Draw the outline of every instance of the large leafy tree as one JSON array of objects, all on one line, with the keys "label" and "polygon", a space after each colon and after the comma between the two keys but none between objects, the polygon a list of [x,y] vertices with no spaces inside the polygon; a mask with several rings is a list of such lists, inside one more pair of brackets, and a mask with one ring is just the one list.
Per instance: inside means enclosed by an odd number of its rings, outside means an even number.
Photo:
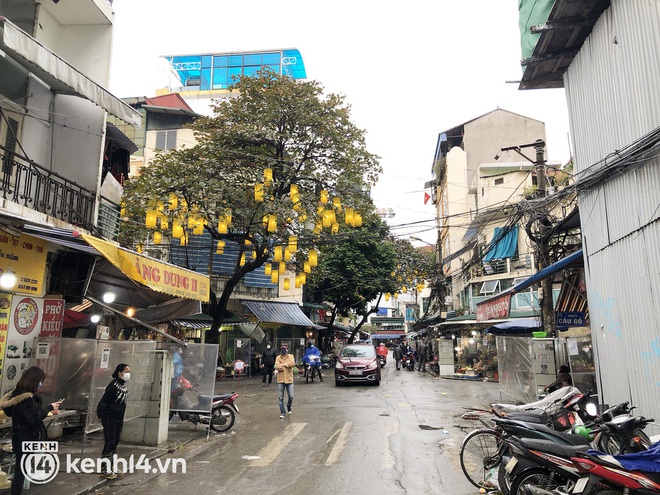
[{"label": "large leafy tree", "polygon": [[[345,222],[359,226],[360,214],[373,209],[367,191],[375,182],[380,171],[379,159],[367,150],[363,132],[350,121],[350,109],[343,96],[325,93],[318,82],[300,82],[263,69],[253,77],[243,77],[232,86],[233,96],[214,102],[212,116],[198,119],[192,126],[197,142],[194,146],[159,154],[126,189],[124,200],[127,216],[135,222],[127,222],[121,237],[123,245],[134,245],[155,234],[165,245],[189,226],[199,233],[203,228],[216,241],[234,241],[238,246],[238,261],[221,294],[211,293],[211,314],[214,318],[211,339],[227,314],[227,306],[231,293],[243,276],[268,262],[277,247],[292,247],[288,267],[300,271],[309,254],[323,232],[344,230]],[[148,213],[152,215],[151,229],[146,233],[141,223]]]},{"label": "large leafy tree", "polygon": [[[310,297],[320,302],[330,302],[333,306],[329,329],[333,324],[337,315],[355,314],[359,320],[350,338],[352,340],[372,312],[376,311],[380,299],[384,293],[396,292],[400,286],[393,275],[397,264],[397,252],[395,243],[389,234],[389,227],[374,212],[365,218],[364,228],[348,231],[338,239],[330,239],[328,243],[322,246],[319,265],[310,280]],[[370,310],[368,303],[376,299],[376,303]]]}]

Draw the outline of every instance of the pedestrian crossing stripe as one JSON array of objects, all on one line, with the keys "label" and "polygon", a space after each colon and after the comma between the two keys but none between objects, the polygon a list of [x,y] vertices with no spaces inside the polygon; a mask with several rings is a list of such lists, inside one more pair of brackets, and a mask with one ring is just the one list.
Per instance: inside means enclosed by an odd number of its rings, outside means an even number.
[{"label": "pedestrian crossing stripe", "polygon": [[270,465],[305,427],[308,423],[293,423],[288,425],[282,432],[282,433],[274,438],[263,448],[256,454],[257,459],[251,461],[251,465],[256,466],[266,466]]}]

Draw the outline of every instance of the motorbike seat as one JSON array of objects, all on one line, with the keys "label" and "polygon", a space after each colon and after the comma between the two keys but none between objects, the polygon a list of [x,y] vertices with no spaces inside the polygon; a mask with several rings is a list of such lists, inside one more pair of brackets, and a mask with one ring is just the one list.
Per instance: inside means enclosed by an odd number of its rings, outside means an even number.
[{"label": "motorbike seat", "polygon": [[506,431],[508,430],[507,426],[515,428],[521,428],[529,430],[533,430],[537,432],[557,438],[561,442],[571,445],[588,445],[590,441],[579,435],[563,433],[542,424],[507,419],[499,418],[493,418],[493,422],[502,427]]},{"label": "motorbike seat", "polygon": [[520,444],[529,449],[539,450],[543,452],[552,454],[567,458],[574,457],[579,453],[585,452],[591,446],[585,445],[568,445],[558,444],[549,440],[532,439],[524,438],[519,438]]},{"label": "motorbike seat", "polygon": [[548,418],[544,415],[540,415],[525,413],[510,413],[512,414],[507,414],[506,418],[508,419],[541,424],[547,424]]},{"label": "motorbike seat", "polygon": [[213,402],[225,400],[231,397],[232,394],[228,394],[206,395],[203,394],[198,396],[198,401],[200,405],[207,405]]}]

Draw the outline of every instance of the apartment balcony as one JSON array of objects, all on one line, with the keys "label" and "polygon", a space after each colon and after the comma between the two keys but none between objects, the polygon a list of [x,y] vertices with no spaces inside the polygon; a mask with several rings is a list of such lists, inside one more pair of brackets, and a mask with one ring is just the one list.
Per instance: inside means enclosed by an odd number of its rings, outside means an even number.
[{"label": "apartment balcony", "polygon": [[0,190],[6,208],[11,209],[10,204],[36,211],[58,220],[113,240],[118,238],[120,207],[103,197],[99,206],[98,227],[95,215],[97,197],[95,193],[57,174],[18,154],[11,152],[0,145],[0,161],[1,165],[0,182]]},{"label": "apartment balcony", "polygon": [[476,263],[472,266],[467,274],[463,274],[471,281],[476,278],[485,277],[496,275],[509,275],[513,277],[530,275],[534,265],[534,254],[530,252],[527,253],[517,254],[509,258]]},{"label": "apartment balcony", "polygon": [[[534,311],[540,311],[540,304],[537,290],[527,289],[524,292],[513,294],[511,298],[510,313],[513,314]],[[472,314],[476,314],[477,310],[477,304],[488,298],[493,297],[493,295],[485,295],[483,296],[472,296],[469,302],[469,312]],[[553,289],[553,306],[557,301],[559,296],[560,290],[558,287],[557,289]]]}]

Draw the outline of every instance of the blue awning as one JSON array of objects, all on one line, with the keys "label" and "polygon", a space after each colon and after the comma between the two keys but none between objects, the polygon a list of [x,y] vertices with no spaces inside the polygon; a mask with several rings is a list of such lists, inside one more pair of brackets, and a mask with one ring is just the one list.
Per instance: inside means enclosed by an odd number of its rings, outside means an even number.
[{"label": "blue awning", "polygon": [[256,316],[259,321],[266,322],[279,323],[297,326],[317,327],[302,311],[297,303],[293,302],[264,301],[260,300],[247,300],[241,302]]},{"label": "blue awning", "polygon": [[583,250],[581,249],[541,270],[527,279],[514,286],[509,289],[513,294],[529,287],[535,283],[544,279],[552,275],[568,266],[581,260],[583,255]]},{"label": "blue awning", "polygon": [[375,333],[377,334],[372,334],[369,336],[373,339],[382,339],[399,338],[405,336],[406,334],[402,332],[403,333],[391,334],[392,333],[385,334],[381,334]]},{"label": "blue awning", "polygon": [[483,259],[485,262],[494,260],[510,258],[516,253],[518,241],[518,226],[514,225],[508,232],[504,228],[496,227],[494,233],[489,249]]}]

